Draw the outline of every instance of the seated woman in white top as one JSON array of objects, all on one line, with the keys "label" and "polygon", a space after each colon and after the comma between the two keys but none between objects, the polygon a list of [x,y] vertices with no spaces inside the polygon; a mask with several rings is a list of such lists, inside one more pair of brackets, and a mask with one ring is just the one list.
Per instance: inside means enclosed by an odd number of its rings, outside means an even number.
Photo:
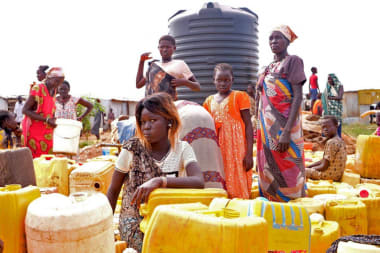
[{"label": "seated woman in white top", "polygon": [[191,146],[186,142],[178,140],[178,133],[180,126],[179,116],[175,106],[170,96],[166,93],[157,93],[141,100],[136,107],[136,123],[137,127],[136,132],[137,138],[132,138],[125,144],[116,164],[116,169],[113,175],[112,181],[107,193],[111,205],[114,210],[121,187],[124,183],[122,202],[122,207],[120,215],[119,228],[122,240],[127,241],[129,247],[135,248],[136,250],[141,251],[143,239],[143,235],[138,227],[141,221],[138,208],[142,202],[146,203],[148,199],[150,192],[157,188],[204,188],[204,183],[203,176]]}]

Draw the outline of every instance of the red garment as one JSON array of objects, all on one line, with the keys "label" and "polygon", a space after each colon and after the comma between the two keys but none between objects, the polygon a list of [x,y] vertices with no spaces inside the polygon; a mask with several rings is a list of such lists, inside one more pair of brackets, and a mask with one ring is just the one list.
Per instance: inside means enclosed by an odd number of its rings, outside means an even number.
[{"label": "red garment", "polygon": [[312,74],[309,79],[310,87],[312,89],[316,89],[318,88],[318,84],[317,83],[318,79],[317,75],[313,74]]},{"label": "red garment", "polygon": [[[53,128],[49,126],[46,122],[41,121],[33,120],[26,116],[25,115],[23,122],[23,130],[24,140],[25,146],[30,148],[33,158],[39,157],[43,154],[47,154],[52,153],[53,141]],[[55,96],[50,96],[49,92],[45,84],[41,83],[33,86],[30,91],[30,96],[34,96],[37,103],[37,109],[35,112],[46,118],[46,117],[53,118],[55,111]]]}]

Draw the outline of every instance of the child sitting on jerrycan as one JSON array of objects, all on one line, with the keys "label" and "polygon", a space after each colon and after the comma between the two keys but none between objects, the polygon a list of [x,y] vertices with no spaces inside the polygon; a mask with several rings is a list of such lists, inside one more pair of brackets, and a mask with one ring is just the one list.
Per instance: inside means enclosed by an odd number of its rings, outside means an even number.
[{"label": "child sitting on jerrycan", "polygon": [[337,135],[338,122],[335,116],[327,115],[322,118],[322,133],[327,139],[324,150],[323,159],[317,162],[310,164],[306,169],[306,177],[311,179],[318,180],[329,180],[340,181],[343,175],[345,167],[347,156],[346,147],[344,141]]}]

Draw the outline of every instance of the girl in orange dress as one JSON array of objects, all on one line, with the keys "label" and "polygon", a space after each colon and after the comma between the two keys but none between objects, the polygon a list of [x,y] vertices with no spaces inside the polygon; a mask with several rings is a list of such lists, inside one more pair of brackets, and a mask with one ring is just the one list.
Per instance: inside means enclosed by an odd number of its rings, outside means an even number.
[{"label": "girl in orange dress", "polygon": [[210,113],[214,120],[217,135],[223,158],[226,184],[227,190],[230,198],[238,198],[249,199],[252,182],[252,174],[253,160],[252,156],[253,142],[253,132],[249,109],[250,109],[249,95],[244,92],[231,90],[233,82],[233,74],[231,66],[222,62],[216,66],[214,70],[214,83],[218,93],[210,96],[206,99],[203,106]]}]

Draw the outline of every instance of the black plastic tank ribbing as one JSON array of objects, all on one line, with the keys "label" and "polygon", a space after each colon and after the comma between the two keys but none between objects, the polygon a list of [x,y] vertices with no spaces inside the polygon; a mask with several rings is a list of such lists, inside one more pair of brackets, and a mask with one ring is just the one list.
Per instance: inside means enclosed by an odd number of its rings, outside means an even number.
[{"label": "black plastic tank ribbing", "polygon": [[253,12],[247,8],[235,8],[210,2],[203,5],[202,9],[197,12],[193,12],[180,10],[169,19],[169,34],[176,38],[177,48],[173,58],[183,60],[188,64],[201,86],[201,92],[194,92],[186,87],[181,87],[177,88],[178,94],[178,99],[184,99],[193,101],[201,104],[207,96],[216,92],[213,82],[213,70],[216,64],[221,63],[227,63],[232,65],[234,74],[234,83],[231,89],[240,90],[246,90],[248,84],[256,84],[258,69],[258,16]]}]

